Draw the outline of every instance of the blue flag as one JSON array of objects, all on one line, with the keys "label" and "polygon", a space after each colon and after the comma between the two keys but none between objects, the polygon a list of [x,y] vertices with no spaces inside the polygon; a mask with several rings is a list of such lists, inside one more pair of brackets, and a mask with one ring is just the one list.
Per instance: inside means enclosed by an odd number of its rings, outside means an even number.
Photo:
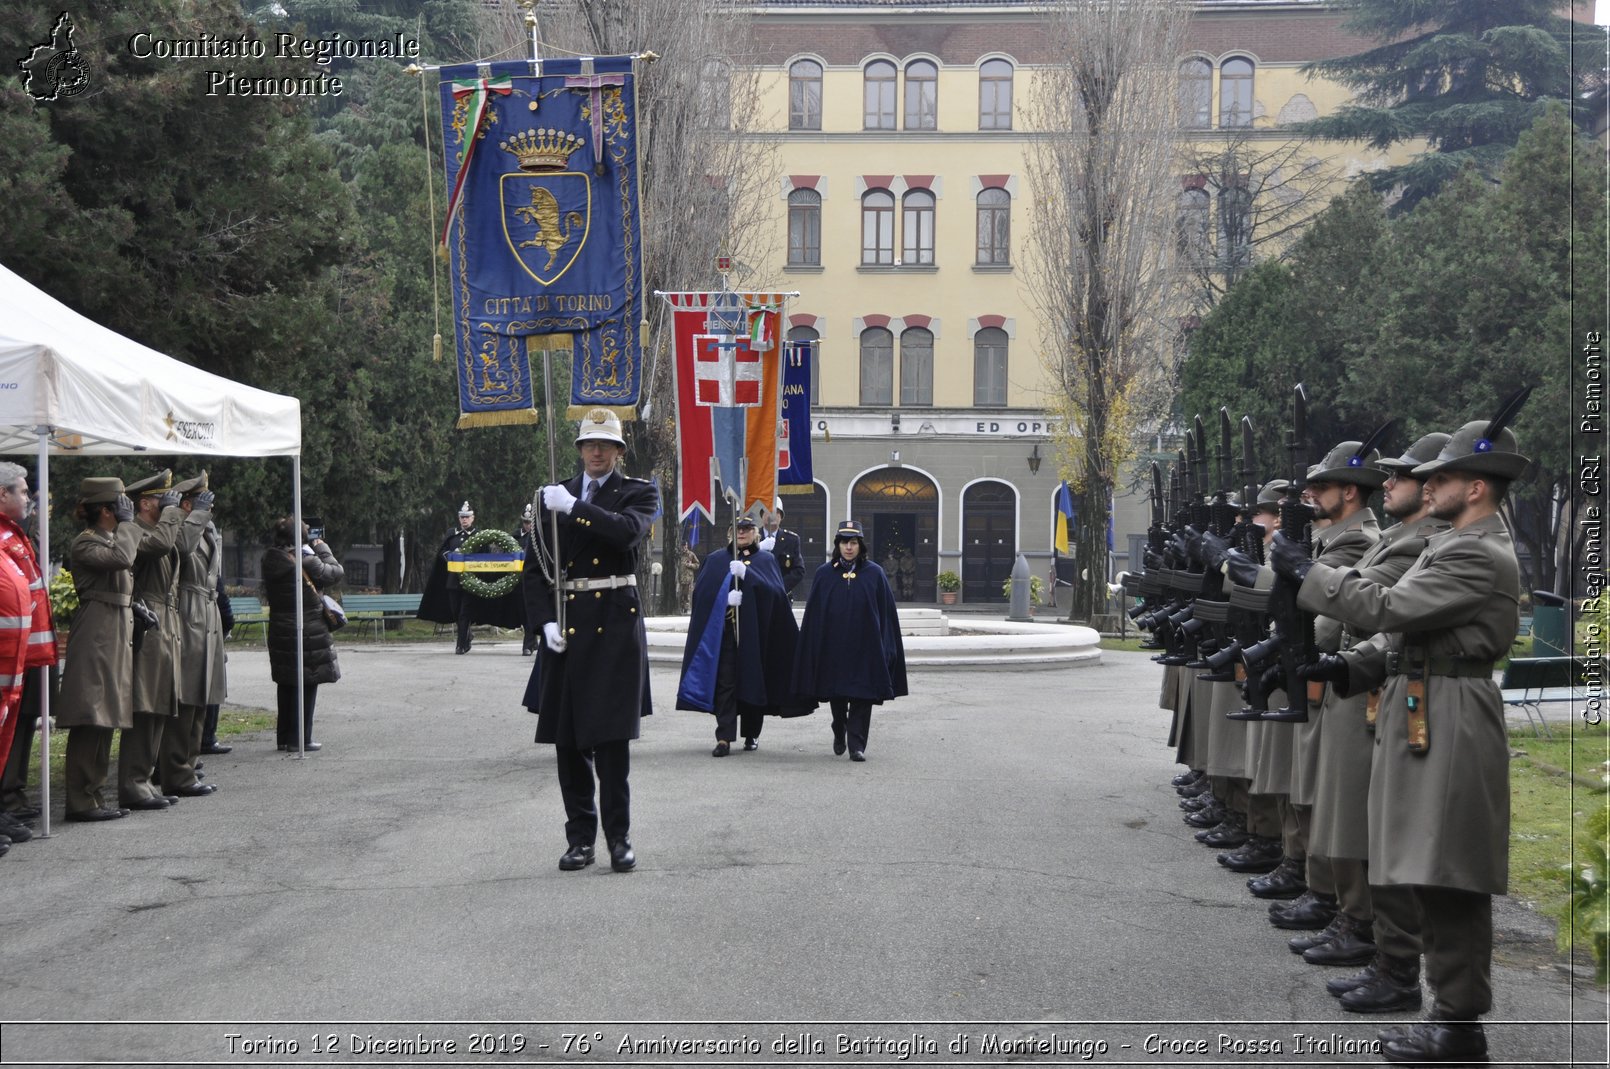
[{"label": "blue flag", "polygon": [[810,393],[812,363],[816,359],[817,341],[790,341],[785,343],[781,407],[779,415],[782,432],[779,442],[778,475],[778,488],[793,486],[811,487],[814,479],[811,446],[811,412],[813,400]]},{"label": "blue flag", "polygon": [[642,298],[635,83],[631,56],[460,65],[441,69],[441,96],[449,205],[443,239],[449,251],[461,427],[536,422],[535,383],[541,382],[543,358],[566,359],[571,375],[570,418],[603,406],[631,419],[640,393]]}]

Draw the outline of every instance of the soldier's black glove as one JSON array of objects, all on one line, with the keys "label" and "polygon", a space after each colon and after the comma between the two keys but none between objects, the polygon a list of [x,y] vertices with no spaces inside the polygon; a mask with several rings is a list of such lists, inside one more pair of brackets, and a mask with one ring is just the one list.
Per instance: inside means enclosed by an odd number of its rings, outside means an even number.
[{"label": "soldier's black glove", "polygon": [[182,497],[181,493],[177,490],[173,489],[169,489],[162,494],[159,499],[159,505],[164,510],[171,507],[178,507],[181,501]]},{"label": "soldier's black glove", "polygon": [[1266,697],[1283,687],[1285,683],[1284,674],[1280,664],[1276,663],[1265,669],[1260,675],[1259,682],[1260,692]]},{"label": "soldier's black glove", "polygon": [[1206,568],[1210,570],[1217,570],[1226,559],[1231,549],[1230,544],[1224,539],[1209,532],[1200,536],[1197,550]]},{"label": "soldier's black glove", "polygon": [[1341,655],[1321,652],[1316,662],[1299,667],[1299,674],[1304,678],[1339,685],[1345,689],[1349,679],[1349,671],[1347,663]]},{"label": "soldier's black glove", "polygon": [[1255,587],[1260,569],[1259,564],[1236,549],[1226,549],[1221,562],[1225,573],[1235,585],[1250,588]]},{"label": "soldier's black glove", "polygon": [[119,522],[129,522],[134,519],[135,509],[132,499],[128,495],[120,493],[114,501],[114,515]]},{"label": "soldier's black glove", "polygon": [[1143,559],[1146,570],[1154,571],[1164,567],[1164,559],[1162,555],[1156,551],[1149,548],[1143,552]]},{"label": "soldier's black glove", "polygon": [[1170,537],[1169,546],[1175,561],[1182,566],[1188,564],[1191,558],[1189,543],[1183,533],[1175,533]]},{"label": "soldier's black glove", "polygon": [[1286,538],[1283,533],[1277,533],[1271,542],[1269,555],[1271,566],[1276,574],[1297,584],[1301,583],[1312,566],[1313,562],[1306,547],[1299,543]]}]

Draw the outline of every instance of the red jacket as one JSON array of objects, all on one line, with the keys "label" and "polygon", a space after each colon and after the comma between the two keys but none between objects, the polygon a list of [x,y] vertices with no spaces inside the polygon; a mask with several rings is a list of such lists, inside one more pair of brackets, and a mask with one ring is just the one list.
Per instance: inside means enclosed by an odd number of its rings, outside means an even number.
[{"label": "red jacket", "polygon": [[8,555],[26,579],[32,602],[32,618],[26,662],[27,667],[56,666],[58,656],[53,627],[48,590],[31,541],[17,523],[0,513],[0,551]]}]

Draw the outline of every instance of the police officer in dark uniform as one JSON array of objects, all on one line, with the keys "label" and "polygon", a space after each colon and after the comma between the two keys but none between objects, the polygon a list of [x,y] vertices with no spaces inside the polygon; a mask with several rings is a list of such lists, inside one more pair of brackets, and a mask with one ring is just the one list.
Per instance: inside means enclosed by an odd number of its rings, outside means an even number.
[{"label": "police officer in dark uniform", "polygon": [[[558,777],[566,811],[567,848],[558,866],[569,872],[591,865],[600,817],[615,872],[630,871],[637,863],[629,837],[629,741],[639,737],[641,717],[651,713],[646,636],[637,586],[638,552],[648,535],[659,497],[651,482],[623,476],[617,469],[625,447],[618,416],[600,407],[583,419],[576,440],[583,471],[566,482],[543,487],[533,540],[538,551],[524,560],[526,615],[544,638],[523,703],[539,716],[535,741],[555,745]],[[557,518],[558,546],[551,545],[552,517]]]},{"label": "police officer in dark uniform", "polygon": [[[470,597],[462,588],[462,573],[450,569],[446,572],[445,585],[449,607],[456,624],[455,654],[466,654],[471,647],[472,605]],[[444,563],[451,552],[459,551],[464,541],[475,533],[475,514],[468,500],[464,500],[458,512],[458,527],[444,541],[439,550],[439,557]]]},{"label": "police officer in dark uniform", "polygon": [[776,497],[772,511],[766,517],[766,523],[758,548],[773,555],[781,572],[786,594],[791,602],[795,589],[806,574],[799,535],[782,527],[783,503],[781,497]]}]

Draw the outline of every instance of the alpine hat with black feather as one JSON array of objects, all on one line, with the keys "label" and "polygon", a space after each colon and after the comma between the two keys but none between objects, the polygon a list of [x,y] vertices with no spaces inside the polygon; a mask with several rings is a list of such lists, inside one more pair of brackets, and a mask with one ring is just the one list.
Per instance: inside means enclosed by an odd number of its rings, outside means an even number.
[{"label": "alpine hat with black feather", "polygon": [[1309,470],[1307,482],[1326,482],[1349,483],[1372,489],[1382,487],[1389,474],[1377,465],[1380,458],[1379,446],[1391,430],[1395,421],[1389,420],[1369,436],[1364,442],[1345,441],[1333,448],[1317,466],[1317,470]]},{"label": "alpine hat with black feather", "polygon": [[1508,397],[1492,419],[1472,421],[1459,428],[1442,448],[1435,459],[1414,468],[1411,473],[1420,480],[1442,471],[1489,475],[1508,480],[1515,480],[1531,465],[1530,459],[1519,453],[1517,439],[1508,426],[1531,393],[1531,387],[1524,387]]},{"label": "alpine hat with black feather", "polygon": [[1377,460],[1377,466],[1399,475],[1409,474],[1417,466],[1428,463],[1436,459],[1442,449],[1450,440],[1452,436],[1442,432],[1434,432],[1423,436],[1406,449],[1399,458]]}]

